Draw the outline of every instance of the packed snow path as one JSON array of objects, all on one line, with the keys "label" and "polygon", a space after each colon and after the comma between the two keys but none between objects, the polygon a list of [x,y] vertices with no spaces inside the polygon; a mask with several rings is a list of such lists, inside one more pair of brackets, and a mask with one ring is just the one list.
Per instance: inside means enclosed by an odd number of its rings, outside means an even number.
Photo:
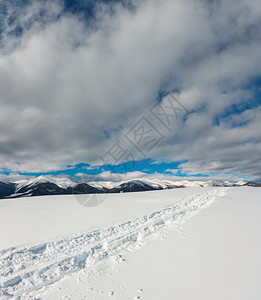
[{"label": "packed snow path", "polygon": [[202,209],[210,205],[219,196],[224,196],[228,188],[214,188],[210,191],[205,193],[188,196],[179,202],[139,218],[138,218],[97,230],[70,237],[57,239],[50,242],[19,249],[20,248],[12,248],[4,250],[0,252],[0,299],[7,299],[10,297],[25,297],[28,293],[42,288],[84,268],[89,268],[94,264],[109,257],[119,255],[124,249],[133,249],[138,248],[157,232],[171,227],[179,229],[183,222],[196,214]]}]

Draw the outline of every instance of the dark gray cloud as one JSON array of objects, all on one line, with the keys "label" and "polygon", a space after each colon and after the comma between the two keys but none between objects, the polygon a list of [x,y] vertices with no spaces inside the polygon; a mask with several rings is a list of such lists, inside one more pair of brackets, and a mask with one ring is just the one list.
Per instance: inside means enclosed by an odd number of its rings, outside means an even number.
[{"label": "dark gray cloud", "polygon": [[[205,1],[201,0],[165,1],[148,0],[136,5],[136,10],[112,2],[113,12],[105,5],[99,4],[94,18],[95,26],[88,27],[77,14],[63,13],[62,2],[34,2],[15,16],[23,32],[20,36],[10,35],[11,29],[6,22],[2,34],[0,65],[0,101],[1,105],[0,132],[0,167],[20,172],[38,172],[62,169],[69,165],[81,162],[98,163],[101,156],[141,117],[147,113],[153,104],[160,90],[170,91],[179,90],[179,99],[189,112],[186,118],[178,120],[164,142],[153,149],[150,154],[154,159],[190,160],[182,166],[189,172],[235,172],[260,177],[260,108],[250,104],[254,97],[254,91],[249,84],[261,75],[261,26],[261,7],[258,0]],[[248,109],[225,116],[229,108],[250,102]],[[44,21],[31,21],[44,9],[49,12]],[[11,6],[6,13],[13,14]],[[220,119],[219,127],[214,121]]]}]

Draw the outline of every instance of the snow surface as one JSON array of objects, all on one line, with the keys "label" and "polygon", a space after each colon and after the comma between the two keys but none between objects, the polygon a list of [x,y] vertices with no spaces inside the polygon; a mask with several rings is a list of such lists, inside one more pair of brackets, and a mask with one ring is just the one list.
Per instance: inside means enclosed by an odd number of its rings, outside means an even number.
[{"label": "snow surface", "polygon": [[1,228],[0,239],[0,298],[35,299],[261,299],[261,288],[260,284],[261,272],[260,252],[261,248],[261,189],[247,187],[227,188],[223,187],[215,188],[180,189],[122,194],[109,194],[101,206],[94,208],[82,207],[72,195],[64,196],[47,196],[4,200],[0,200],[0,224]]}]

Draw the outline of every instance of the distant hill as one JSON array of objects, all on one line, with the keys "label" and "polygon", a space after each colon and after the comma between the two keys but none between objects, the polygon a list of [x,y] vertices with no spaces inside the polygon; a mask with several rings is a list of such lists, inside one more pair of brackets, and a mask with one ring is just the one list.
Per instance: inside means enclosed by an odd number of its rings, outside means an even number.
[{"label": "distant hill", "polygon": [[109,193],[136,192],[156,190],[180,188],[205,187],[211,186],[224,187],[250,186],[253,187],[261,187],[260,184],[253,182],[237,181],[239,182],[219,181],[210,180],[202,181],[190,181],[186,180],[178,181],[151,179],[140,179],[121,182],[107,182],[103,181],[89,182],[74,182],[67,178],[54,178],[50,179],[43,176],[38,177],[30,180],[24,180],[13,182],[0,182],[0,198],[2,199],[24,197],[47,195],[89,194],[100,193]]}]

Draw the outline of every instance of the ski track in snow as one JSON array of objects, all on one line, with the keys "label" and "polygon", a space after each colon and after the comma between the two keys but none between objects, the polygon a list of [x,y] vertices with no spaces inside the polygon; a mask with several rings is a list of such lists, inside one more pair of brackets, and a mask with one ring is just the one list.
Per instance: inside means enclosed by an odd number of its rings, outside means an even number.
[{"label": "ski track in snow", "polygon": [[0,251],[0,299],[6,299],[11,298],[26,299],[29,293],[60,280],[65,276],[79,271],[84,268],[89,268],[94,264],[109,257],[116,256],[126,249],[131,250],[137,249],[157,232],[172,227],[178,230],[187,219],[195,215],[204,208],[212,204],[217,196],[224,196],[228,188],[214,188],[208,192],[189,196],[174,204],[163,208],[139,218],[116,224],[97,230],[65,238],[60,238],[47,243],[40,244],[35,246],[29,246],[21,249],[15,247]]}]

